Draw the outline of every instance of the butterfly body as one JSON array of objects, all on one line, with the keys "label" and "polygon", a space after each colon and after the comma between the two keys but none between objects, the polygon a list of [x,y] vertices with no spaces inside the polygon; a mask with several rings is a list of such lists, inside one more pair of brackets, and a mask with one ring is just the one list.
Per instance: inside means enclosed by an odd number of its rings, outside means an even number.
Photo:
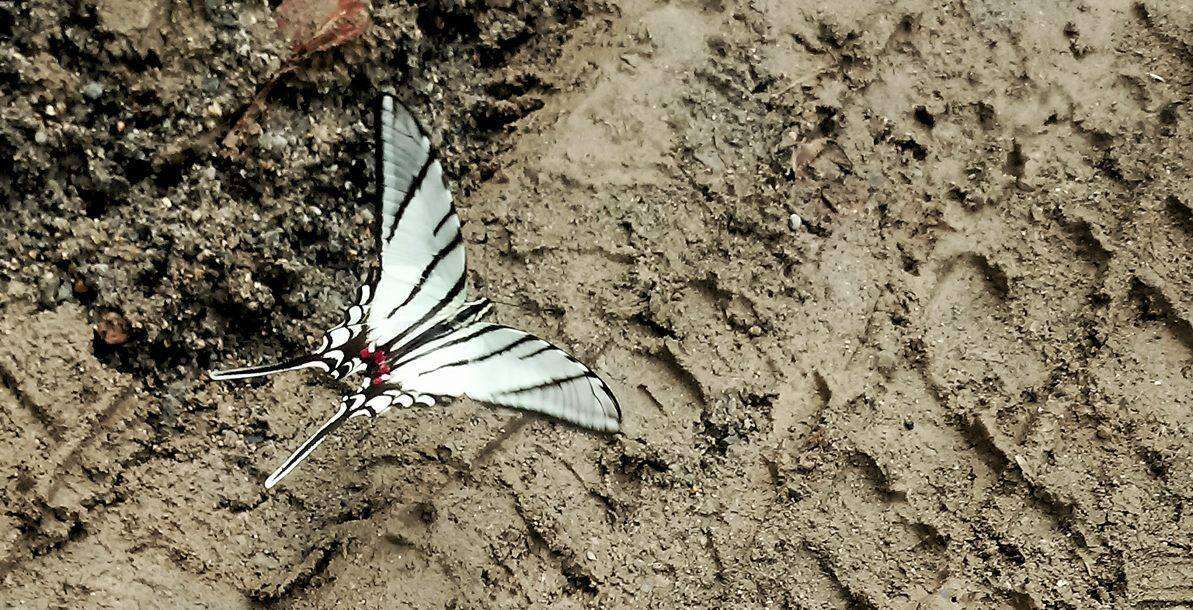
[{"label": "butterfly body", "polygon": [[441,165],[426,133],[410,113],[390,96],[382,96],[377,111],[376,165],[379,185],[375,229],[380,263],[362,282],[353,305],[345,310],[341,323],[324,334],[316,351],[275,364],[210,373],[211,379],[241,379],[305,368],[320,369],[338,380],[363,372],[360,389],[343,397],[336,412],[265,481],[270,488],[290,472],[334,430],[352,416],[378,416],[394,407],[433,406],[443,398],[465,396],[494,405],[535,411],[597,431],[614,432],[620,428],[621,408],[606,382],[566,352],[526,332],[484,320],[493,308],[487,299],[468,300],[463,235]]}]

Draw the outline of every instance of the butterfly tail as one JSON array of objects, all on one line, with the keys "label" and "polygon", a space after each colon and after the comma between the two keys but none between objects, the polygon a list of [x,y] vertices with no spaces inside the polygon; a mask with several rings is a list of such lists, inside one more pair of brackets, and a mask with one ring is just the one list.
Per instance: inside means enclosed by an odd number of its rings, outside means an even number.
[{"label": "butterfly tail", "polygon": [[342,425],[352,414],[342,404],[337,413],[320,427],[307,441],[291,454],[288,459],[268,477],[265,483],[266,489],[270,489],[291,472],[321,444],[329,434]]},{"label": "butterfly tail", "polygon": [[233,380],[265,376],[276,373],[314,367],[326,369],[326,364],[318,355],[307,355],[284,361],[279,363],[209,372],[209,377],[214,380]]}]

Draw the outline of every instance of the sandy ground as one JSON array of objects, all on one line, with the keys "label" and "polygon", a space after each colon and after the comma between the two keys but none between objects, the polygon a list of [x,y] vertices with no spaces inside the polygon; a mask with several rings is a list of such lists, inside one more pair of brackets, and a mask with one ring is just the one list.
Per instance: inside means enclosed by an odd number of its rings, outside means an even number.
[{"label": "sandy ground", "polygon": [[[373,27],[356,42],[322,54],[280,84],[238,144],[219,141],[285,52],[265,2],[98,0],[0,3],[0,472],[0,602],[13,607],[592,607],[1123,608],[1193,604],[1193,194],[1193,7],[1181,2],[963,0],[950,2],[588,0],[373,2]],[[607,376],[626,409],[624,434],[609,438],[469,402],[393,413],[373,423],[356,419],[271,494],[262,479],[330,411],[342,388],[308,372],[237,385],[206,381],[208,367],[261,362],[304,350],[337,319],[372,254],[370,99],[385,87],[409,102],[441,141],[465,226],[473,289],[498,301],[497,318],[560,342]]]}]

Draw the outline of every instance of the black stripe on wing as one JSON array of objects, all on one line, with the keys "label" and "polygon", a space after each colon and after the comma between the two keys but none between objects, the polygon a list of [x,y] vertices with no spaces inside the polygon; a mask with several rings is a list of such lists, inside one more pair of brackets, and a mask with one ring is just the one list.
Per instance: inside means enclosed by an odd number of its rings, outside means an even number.
[{"label": "black stripe on wing", "polygon": [[410,182],[406,192],[395,213],[394,218],[387,235],[383,236],[380,243],[382,246],[392,239],[402,218],[426,177],[427,172],[436,159],[435,149],[431,149],[428,154],[426,159]]},{"label": "black stripe on wing", "polygon": [[384,211],[385,184],[382,115],[384,108],[383,97],[379,97],[373,106],[374,122],[373,142],[374,146],[374,181],[376,189],[375,202],[375,210],[373,222],[374,227],[373,234],[377,244],[377,251],[381,252],[384,242],[382,235],[382,226]]},{"label": "black stripe on wing", "polygon": [[[570,376],[549,380],[533,385],[497,392],[500,395],[514,395],[561,386],[566,383],[577,380],[587,378],[597,378],[595,374],[591,371],[587,371]],[[618,411],[620,417],[620,408]]]},{"label": "black stripe on wing", "polygon": [[400,359],[392,367],[396,369],[410,363],[427,354],[469,341],[479,336],[493,332],[507,327],[496,325],[484,326],[473,332],[453,339],[436,346],[427,352],[415,353],[419,349],[438,339],[443,337],[460,328],[466,326],[469,322],[478,320],[486,314],[491,305],[487,300],[482,300],[461,310],[460,314],[425,331],[417,338],[407,343],[397,355]]},{"label": "black stripe on wing", "polygon": [[[528,360],[546,353],[558,354],[580,368],[583,372],[574,375],[547,381],[535,385],[498,393],[502,395],[511,394],[518,394],[555,387],[562,387],[564,384],[586,378],[597,385],[608,397],[612,403],[616,412],[616,420],[620,425],[623,415],[619,400],[605,381],[595,372],[568,352],[542,339],[537,339],[545,344],[534,351],[520,357],[519,360]],[[601,402],[594,389],[592,396]]]},{"label": "black stripe on wing", "polygon": [[519,357],[523,360],[529,359],[538,355],[545,352],[559,349],[548,343],[547,343],[534,351]]},{"label": "black stripe on wing", "polygon": [[444,369],[478,363],[507,353],[522,345],[540,340],[531,335],[526,335],[506,345],[485,354],[478,356],[459,360],[438,366],[426,372],[428,374]]},{"label": "black stripe on wing", "polygon": [[403,345],[403,339],[407,338],[412,331],[421,327],[426,323],[440,314],[465,288],[465,275],[461,274],[452,289],[418,320],[414,323],[410,325],[401,333],[387,342],[384,347],[388,351],[395,346],[399,346]]},{"label": "black stripe on wing", "polygon": [[433,235],[437,235],[439,231],[448,221],[456,212],[453,205],[453,207],[447,211],[434,228],[432,232]]},{"label": "black stripe on wing", "polygon": [[[482,319],[489,314],[492,308],[491,303],[486,299],[481,299],[463,307],[449,319],[441,321],[421,333],[413,339],[405,343],[399,351],[394,354],[397,359],[412,354],[432,342],[447,335],[460,328]],[[392,367],[396,368],[417,358],[420,355],[416,354],[405,360],[401,360]]]},{"label": "black stripe on wing", "polygon": [[457,248],[462,246],[462,236],[459,230],[457,230],[452,240],[437,252],[421,273],[418,281],[404,300],[390,311],[389,316],[393,316],[399,310],[410,303],[421,291],[426,284],[429,277],[442,261]]}]

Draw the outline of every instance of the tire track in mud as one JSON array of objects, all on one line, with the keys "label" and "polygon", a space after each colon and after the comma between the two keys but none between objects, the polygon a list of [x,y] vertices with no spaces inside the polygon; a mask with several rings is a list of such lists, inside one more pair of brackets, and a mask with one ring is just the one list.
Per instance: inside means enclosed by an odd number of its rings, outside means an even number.
[{"label": "tire track in mud", "polygon": [[[1157,545],[1183,492],[1171,474],[1182,462],[1167,438],[1150,433],[1168,412],[1133,409],[1173,400],[1140,384],[1115,386],[1096,370],[1143,375],[1128,366],[1190,345],[1180,266],[1147,268],[1143,239],[1162,263],[1189,234],[1188,203],[1154,196],[1174,184],[1138,171],[1181,150],[1144,154],[1124,140],[1116,118],[1090,108],[1118,106],[1126,116],[1149,102],[1178,137],[1188,119],[1117,55],[1121,43],[1089,25],[1107,16],[1096,3],[1070,18],[1049,5],[1028,20],[1007,5],[969,0],[939,10],[882,6],[785,10],[781,3],[619,3],[577,26],[580,36],[552,58],[517,63],[536,72],[525,79],[435,55],[491,52],[488,30],[453,35],[449,25],[474,23],[470,7],[431,6],[423,22],[441,21],[411,83],[412,96],[440,94],[424,84],[450,82],[466,90],[487,79],[519,100],[441,98],[466,125],[446,129],[481,223],[483,277],[561,309],[619,303],[602,323],[630,327],[624,335],[595,333],[613,367],[644,387],[632,437],[606,447],[530,425],[534,420],[420,414],[418,433],[348,437],[335,446],[349,457],[311,462],[338,469],[295,481],[273,502],[242,480],[258,473],[245,434],[271,442],[306,414],[302,394],[287,386],[260,392],[286,413],[226,414],[228,394],[204,397],[201,415],[187,414],[169,471],[208,476],[202,506],[153,512],[198,529],[163,537],[170,576],[232,583],[251,600],[274,605],[461,600],[467,605],[548,603],[760,606],[774,599],[795,607],[880,607],[927,600],[1089,607],[1124,603],[1181,603],[1185,557]],[[278,230],[308,234],[321,248],[267,292],[296,302],[314,296],[284,284],[332,281],[310,266],[336,257],[352,234],[342,217],[329,234],[283,222]],[[576,226],[556,221],[567,209],[625,246],[575,249]],[[252,191],[250,183],[274,179],[252,168],[226,187],[267,210],[289,201]],[[529,259],[539,275],[568,277],[575,254],[601,278],[574,292],[567,280],[526,281]],[[481,140],[507,138],[529,148],[470,167]],[[1133,485],[1146,519],[1109,511],[1099,500]],[[1132,73],[1086,95],[1065,78],[1090,78],[1091,65]],[[238,228],[227,233],[260,258],[291,254]],[[199,541],[214,520],[243,522],[216,552]],[[305,161],[318,168],[358,152],[343,142]],[[152,469],[132,490],[156,501],[163,473]],[[118,425],[135,406],[107,406],[94,425]],[[89,451],[54,448],[51,457],[76,470]],[[324,107],[316,127],[338,129],[350,113]],[[359,76],[344,95],[377,80],[408,79],[384,70]],[[795,166],[803,143],[819,138],[827,151]],[[249,210],[222,198],[199,201],[195,210]],[[227,331],[193,321],[170,339]],[[336,79],[322,73],[295,87],[304,96]],[[210,435],[231,462],[192,463],[211,451]],[[1128,340],[1154,331],[1162,345],[1148,352]],[[130,510],[122,537],[154,532],[132,525],[146,514]],[[56,586],[68,580],[48,568],[31,576]],[[550,437],[552,450],[534,446],[528,430]],[[181,296],[207,306],[214,298],[200,291]],[[277,549],[276,561],[252,564],[253,557]],[[358,183],[367,171],[330,172]],[[311,104],[352,105],[321,94]],[[1087,471],[1123,479],[1111,488]],[[803,218],[800,230],[786,230],[792,212]],[[1127,457],[1115,462],[1078,444]],[[315,313],[291,303],[274,312]],[[388,7],[384,19],[416,18]],[[105,212],[124,220],[134,205]],[[1033,35],[1056,38],[1058,54]],[[1175,84],[1188,69],[1163,72]],[[512,225],[528,235],[510,244]],[[413,444],[396,454],[387,441]],[[1118,212],[1139,208],[1140,222]]]},{"label": "tire track in mud", "polygon": [[0,383],[13,397],[19,406],[24,408],[41,424],[44,431],[54,443],[60,443],[65,429],[65,424],[47,412],[42,405],[23,390],[17,375],[12,372],[15,368],[9,359],[0,360]]},{"label": "tire track in mud", "polygon": [[79,509],[69,509],[73,521],[69,530],[65,535],[43,532],[40,526],[48,517],[59,515],[64,509],[55,502],[67,478],[79,474],[76,469],[84,451],[100,446],[95,443],[101,434],[120,430],[109,426],[121,413],[130,409],[133,388],[127,388],[122,392],[117,393],[87,434],[60,444],[52,450],[51,455],[45,464],[45,470],[37,476],[37,482],[24,492],[26,496],[17,502],[26,508],[9,507],[19,511],[21,518],[29,526],[11,544],[0,560],[0,579],[21,567],[27,561],[48,549],[61,553],[67,544],[86,535],[86,523],[83,518],[94,519],[108,504],[103,502]]},{"label": "tire track in mud", "polygon": [[[422,479],[416,491],[403,491],[403,500],[387,502],[362,516],[327,523],[325,540],[313,544],[296,567],[249,592],[247,597],[270,607],[319,594],[337,596],[336,575],[343,572],[349,551],[359,557],[362,547],[378,558],[377,570],[394,564],[392,553],[414,552],[421,558],[422,565],[414,565],[410,578],[441,576],[450,580],[465,600],[480,595],[461,574],[494,568],[472,554],[475,550],[461,546],[461,537],[470,538],[491,530],[491,521],[456,518],[460,500],[471,503],[492,495],[509,505],[513,523],[536,551],[536,561],[546,562],[536,570],[554,570],[585,596],[595,596],[597,578],[586,569],[583,550],[571,546],[556,530],[558,523],[541,520],[542,494],[550,490],[533,489],[508,479],[507,469],[525,469],[527,426],[542,419],[534,415],[517,414],[502,423],[491,437],[461,461],[446,461],[439,455],[422,455],[422,463],[375,461],[366,468],[434,470],[434,475],[423,472],[399,475],[398,480]],[[562,457],[557,458],[587,495],[602,503],[606,510],[613,510],[602,495]],[[514,575],[525,571],[539,573],[529,566],[503,567]],[[526,604],[535,599],[530,591],[520,591]],[[378,542],[378,531],[384,532]]]}]

